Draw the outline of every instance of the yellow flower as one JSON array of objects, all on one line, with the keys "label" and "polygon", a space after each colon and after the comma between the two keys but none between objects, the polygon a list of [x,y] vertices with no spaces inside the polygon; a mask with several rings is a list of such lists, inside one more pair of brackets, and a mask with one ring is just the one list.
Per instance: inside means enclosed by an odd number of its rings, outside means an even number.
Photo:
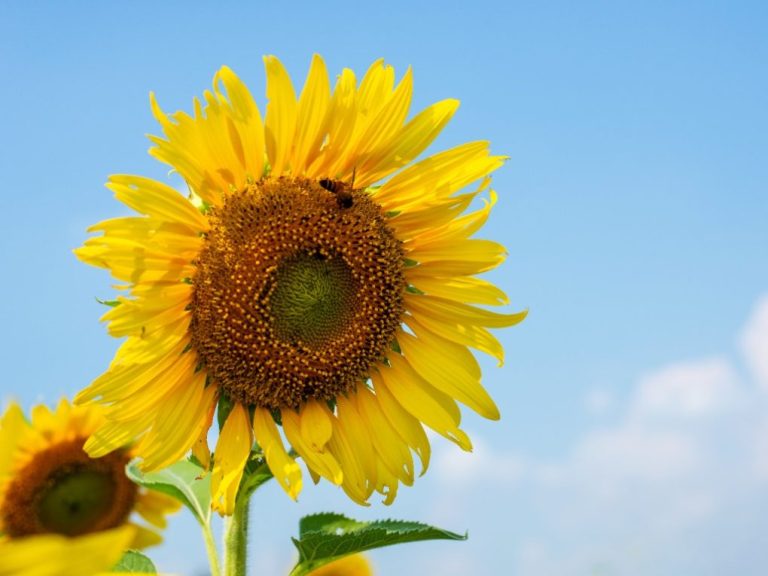
[{"label": "yellow flower", "polygon": [[[11,404],[0,421],[0,542],[3,559],[10,549],[20,561],[39,550],[51,556],[71,550],[104,547],[102,556],[112,562],[101,566],[100,571],[109,568],[126,548],[142,548],[159,543],[161,539],[158,530],[166,526],[165,514],[178,510],[180,504],[167,496],[142,489],[128,479],[124,468],[133,455],[130,450],[120,448],[103,457],[90,458],[83,449],[86,439],[104,423],[103,410],[98,406],[73,406],[63,399],[54,412],[42,404],[34,407],[28,422],[18,404]],[[131,516],[142,517],[147,524],[139,523]]]},{"label": "yellow flower", "polygon": [[489,174],[503,164],[504,157],[490,155],[488,142],[471,142],[416,161],[455,113],[457,100],[439,101],[406,122],[413,89],[410,68],[396,86],[393,68],[375,61],[358,85],[353,71],[344,68],[332,91],[323,59],[316,55],[298,99],[286,70],[275,57],[265,57],[268,100],[264,122],[249,90],[227,66],[220,69],[202,103],[196,99],[193,113],[164,114],[152,95],[152,107],[166,137],[152,137],[151,154],[180,173],[190,190],[188,199],[166,184],[138,176],[112,176],[107,186],[140,216],[105,220],[89,230],[100,233],[75,252],[84,262],[109,269],[126,292],[103,318],[113,336],[126,338],[107,371],[77,396],[77,401],[108,404],[108,421],[86,444],[89,454],[101,456],[134,437],[146,471],[163,467],[181,458],[191,447],[198,458],[208,463],[207,435],[218,400],[224,395],[232,406],[219,435],[212,468],[213,508],[231,515],[244,466],[255,440],[284,491],[295,499],[302,488],[302,474],[287,444],[304,460],[314,481],[322,477],[341,486],[354,501],[365,504],[375,490],[393,502],[400,482],[410,486],[415,477],[414,452],[426,471],[431,451],[424,425],[470,451],[471,441],[461,429],[458,401],[490,420],[499,418],[499,410],[481,384],[480,368],[469,347],[503,358],[502,345],[488,330],[521,322],[526,313],[500,314],[475,305],[506,305],[504,292],[474,275],[497,267],[506,255],[497,242],[470,238],[484,224],[497,197],[492,192],[479,210],[464,213],[490,186]]},{"label": "yellow flower", "polygon": [[359,554],[347,556],[323,566],[311,572],[309,576],[373,576],[373,571],[371,565],[363,555]]}]

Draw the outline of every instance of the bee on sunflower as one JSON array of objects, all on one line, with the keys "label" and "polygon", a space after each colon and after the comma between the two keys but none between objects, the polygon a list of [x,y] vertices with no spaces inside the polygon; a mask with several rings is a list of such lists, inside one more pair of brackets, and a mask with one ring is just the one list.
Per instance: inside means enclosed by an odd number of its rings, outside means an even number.
[{"label": "bee on sunflower", "polygon": [[[107,418],[84,447],[98,458],[133,440],[144,470],[160,469],[180,459],[190,450],[211,472],[212,506],[222,514],[232,514],[245,465],[255,446],[284,490],[295,500],[302,488],[302,472],[295,458],[303,459],[314,482],[322,477],[339,486],[355,501],[365,505],[375,491],[391,504],[401,483],[411,485],[416,474],[415,454],[425,472],[431,456],[425,426],[469,451],[472,443],[461,427],[460,403],[488,419],[499,419],[498,408],[482,385],[480,368],[470,348],[503,360],[503,347],[489,330],[519,323],[526,313],[498,313],[485,308],[509,303],[501,289],[475,276],[499,266],[506,254],[500,243],[471,237],[484,225],[496,200],[489,177],[506,159],[490,154],[488,142],[471,142],[417,160],[453,116],[459,102],[449,99],[435,103],[407,121],[413,86],[410,68],[396,85],[393,67],[375,61],[359,83],[351,70],[344,68],[332,89],[324,61],[315,55],[299,97],[279,59],[266,56],[267,102],[264,120],[249,90],[229,68],[222,67],[192,113],[165,114],[152,94],[150,103],[165,136],[153,136],[151,154],[174,169],[186,182],[188,197],[159,181],[137,176],[113,175],[106,186],[139,215],[106,220],[90,228],[95,233],[75,254],[86,263],[108,269],[123,286],[116,305],[103,316],[111,335],[125,338],[108,370],[77,396],[76,402],[105,404]],[[212,458],[206,439],[218,404],[223,423]],[[483,206],[468,212],[475,200],[487,195]]]},{"label": "bee on sunflower", "polygon": [[73,406],[64,398],[53,411],[44,405],[35,406],[28,421],[18,404],[11,404],[0,420],[0,574],[73,575],[81,576],[105,571],[115,564],[126,548],[142,549],[162,542],[159,531],[166,526],[165,516],[179,508],[179,503],[165,495],[140,488],[126,476],[125,468],[132,455],[132,450],[122,447],[103,457],[92,458],[82,449],[88,437],[104,423],[103,410],[98,406]]}]

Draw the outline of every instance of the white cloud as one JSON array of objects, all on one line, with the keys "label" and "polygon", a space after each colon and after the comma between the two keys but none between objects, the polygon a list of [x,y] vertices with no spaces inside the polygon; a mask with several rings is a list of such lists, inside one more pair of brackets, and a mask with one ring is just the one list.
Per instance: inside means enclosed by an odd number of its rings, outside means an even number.
[{"label": "white cloud", "polygon": [[568,464],[570,473],[575,474],[597,486],[608,486],[617,487],[628,481],[640,481],[648,483],[663,483],[682,477],[692,472],[699,463],[698,447],[695,441],[687,435],[678,431],[662,430],[652,430],[638,425],[631,425],[589,433],[583,437],[574,449],[571,460]]},{"label": "white cloud", "polygon": [[768,294],[759,300],[754,309],[741,338],[741,347],[746,361],[751,370],[756,381],[764,390],[768,392]]},{"label": "white cloud", "polygon": [[656,372],[641,380],[637,387],[632,410],[632,417],[637,419],[663,417],[682,419],[700,417],[726,411],[736,403],[740,394],[737,376],[729,361],[724,358],[713,358],[671,365]]},{"label": "white cloud", "polygon": [[615,400],[612,393],[609,390],[596,388],[589,391],[585,398],[585,407],[590,414],[597,415],[603,415],[609,412],[614,405]]},{"label": "white cloud", "polygon": [[[738,573],[745,576],[762,574],[768,555],[756,535],[768,532],[768,520],[761,511],[768,503],[768,396],[763,393],[768,387],[768,297],[762,298],[739,339],[754,380],[743,380],[740,362],[725,355],[673,363],[640,377],[623,407],[606,391],[591,391],[584,400],[587,411],[603,415],[612,408],[611,425],[594,426],[576,438],[563,457],[544,459],[494,450],[474,434],[478,453],[468,456],[437,443],[434,476],[442,483],[435,496],[438,507],[480,508],[489,495],[504,494],[512,524],[519,520],[523,526],[502,552],[513,567],[508,571],[519,576],[548,576],[556,574],[619,574],[626,576]],[[477,574],[496,573],[486,558],[476,558]],[[498,492],[505,485],[509,492]]]},{"label": "white cloud", "polygon": [[[508,486],[520,477],[523,466],[522,462],[513,455],[494,452],[490,446],[478,435],[473,433],[469,435],[473,440],[473,452],[464,452],[453,445],[445,444],[445,449],[437,451],[433,465],[433,474],[440,477],[443,489],[454,490],[462,490],[480,480],[484,477],[495,483],[500,483]],[[436,441],[433,445],[441,445],[444,441]],[[490,478],[487,474],[492,471]]]},{"label": "white cloud", "polygon": [[757,427],[754,442],[754,468],[756,475],[759,480],[768,482],[768,417],[766,417],[762,423]]}]

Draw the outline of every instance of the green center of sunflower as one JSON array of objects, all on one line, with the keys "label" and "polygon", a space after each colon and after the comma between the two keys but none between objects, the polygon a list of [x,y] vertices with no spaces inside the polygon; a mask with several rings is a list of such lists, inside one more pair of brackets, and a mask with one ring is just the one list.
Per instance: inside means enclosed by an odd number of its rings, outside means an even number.
[{"label": "green center of sunflower", "polygon": [[71,535],[87,532],[92,525],[108,512],[114,499],[115,485],[110,476],[101,472],[79,467],[64,474],[56,480],[51,485],[42,495],[38,504],[38,517],[41,524],[50,532]]},{"label": "green center of sunflower", "polygon": [[310,398],[329,400],[366,379],[372,365],[380,360],[393,338],[403,311],[403,251],[381,210],[364,190],[352,190],[338,182],[285,177],[260,181],[225,197],[224,203],[209,212],[210,228],[198,259],[191,305],[192,319],[189,330],[192,344],[212,380],[231,398],[246,405],[275,409],[298,406]]},{"label": "green center of sunflower", "polygon": [[275,288],[270,300],[276,335],[285,341],[302,342],[316,348],[342,334],[354,309],[356,287],[351,271],[342,258],[335,257],[327,259],[319,255],[300,254],[296,257],[280,263],[275,276]]},{"label": "green center of sunflower", "polygon": [[116,527],[124,523],[131,512],[136,501],[138,488],[125,476],[125,466],[130,458],[121,451],[116,451],[104,457],[92,459],[82,449],[85,437],[55,444],[36,454],[10,481],[4,500],[0,506],[0,512],[6,533],[13,538],[37,534],[53,533],[69,536],[75,536]]}]

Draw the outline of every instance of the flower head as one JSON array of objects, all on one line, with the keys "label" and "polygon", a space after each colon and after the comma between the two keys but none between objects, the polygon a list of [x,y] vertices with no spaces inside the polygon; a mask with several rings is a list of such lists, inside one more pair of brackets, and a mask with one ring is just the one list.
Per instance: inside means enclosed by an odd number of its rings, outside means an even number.
[{"label": "flower head", "polygon": [[[107,420],[85,447],[99,457],[134,437],[145,469],[161,468],[181,458],[191,448],[200,461],[209,462],[207,435],[217,403],[224,398],[229,409],[214,452],[212,473],[213,507],[230,514],[246,462],[254,444],[286,492],[295,499],[302,487],[302,473],[288,445],[304,460],[313,479],[327,478],[359,503],[366,503],[375,490],[391,503],[400,483],[411,485],[415,477],[414,453],[426,471],[431,453],[424,425],[469,451],[472,443],[461,429],[459,402],[491,420],[499,417],[498,409],[480,382],[480,369],[469,347],[503,358],[502,346],[488,329],[514,325],[526,315],[495,313],[483,307],[508,303],[502,290],[474,276],[500,265],[506,253],[499,243],[470,237],[483,226],[496,199],[488,177],[505,159],[489,154],[488,142],[471,142],[416,161],[454,114],[458,101],[442,100],[406,121],[413,87],[410,68],[396,86],[394,69],[377,60],[359,83],[351,70],[343,70],[332,90],[323,59],[315,55],[299,98],[282,64],[275,57],[265,57],[268,99],[264,121],[250,92],[229,68],[222,68],[192,113],[165,114],[152,96],[152,109],[164,132],[149,153],[178,171],[190,190],[188,198],[161,182],[135,176],[113,176],[107,186],[140,216],[111,219],[90,228],[99,233],[75,252],[84,262],[109,269],[126,291],[103,317],[112,336],[127,337],[108,370],[78,396],[77,401],[107,404]],[[473,201],[488,193],[483,206],[466,214]]]},{"label": "flower head", "polygon": [[[0,539],[6,543],[21,542],[40,537],[39,546],[53,550],[67,548],[60,537],[70,538],[75,546],[89,547],[88,542],[119,542],[126,549],[125,534],[131,534],[126,547],[142,548],[161,542],[158,530],[166,526],[165,514],[176,510],[179,506],[175,501],[161,494],[141,489],[126,476],[125,467],[132,456],[130,450],[120,448],[105,456],[92,459],[83,449],[86,440],[104,421],[102,411],[98,406],[72,406],[63,399],[54,412],[42,404],[32,410],[32,421],[27,421],[18,405],[12,403],[0,421]],[[103,532],[114,534],[77,543],[82,537]],[[16,550],[35,549],[35,544],[19,544]],[[136,522],[141,516],[147,524]],[[129,527],[128,531],[118,531],[122,527]]]}]

